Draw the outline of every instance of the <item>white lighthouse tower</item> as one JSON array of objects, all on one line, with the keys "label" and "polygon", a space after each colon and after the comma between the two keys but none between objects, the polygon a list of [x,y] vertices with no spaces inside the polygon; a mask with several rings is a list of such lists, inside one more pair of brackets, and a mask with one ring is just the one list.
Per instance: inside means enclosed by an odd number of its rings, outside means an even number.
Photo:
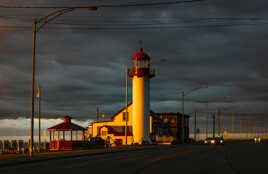
[{"label": "white lighthouse tower", "polygon": [[150,72],[150,57],[145,53],[144,53],[142,48],[140,48],[138,53],[135,54],[132,59],[132,70],[129,74],[129,77],[133,78],[132,83],[132,102],[133,106],[132,110],[132,119],[133,135],[134,143],[138,143],[141,144],[143,140],[148,142],[150,141],[149,137],[150,131],[149,133],[150,123],[149,117],[150,115],[150,82],[149,84],[150,78],[154,77],[154,74]]}]

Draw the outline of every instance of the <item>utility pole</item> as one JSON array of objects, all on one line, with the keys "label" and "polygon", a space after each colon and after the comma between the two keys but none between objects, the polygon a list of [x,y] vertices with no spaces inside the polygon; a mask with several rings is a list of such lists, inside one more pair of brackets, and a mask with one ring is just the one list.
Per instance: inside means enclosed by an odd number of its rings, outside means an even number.
[{"label": "utility pole", "polygon": [[233,111],[232,116],[232,136],[234,139],[235,126],[235,116]]},{"label": "utility pole", "polygon": [[212,116],[213,118],[213,138],[215,138],[215,114],[214,112]]},{"label": "utility pole", "polygon": [[246,123],[246,136],[247,140],[249,137],[249,133],[247,132],[249,132],[248,125],[249,123],[247,118]]},{"label": "utility pole", "polygon": [[41,119],[40,121],[41,113],[41,104],[40,106],[41,100],[41,92],[40,83],[38,86],[37,99],[38,97],[38,118],[39,128],[38,133],[39,137],[38,142],[38,151],[40,154],[41,147],[40,149],[41,141]]},{"label": "utility pole", "polygon": [[195,111],[194,122],[194,138],[196,142],[196,135],[197,127],[196,129],[197,123],[197,119],[196,121],[197,117],[197,111]]},{"label": "utility pole", "polygon": [[206,138],[208,138],[208,103],[206,103],[206,126],[205,130]]},{"label": "utility pole", "polygon": [[254,125],[253,120],[254,120],[251,116],[250,125],[250,136],[253,137],[254,137]]},{"label": "utility pole", "polygon": [[218,127],[217,125],[218,131],[218,136],[220,136],[221,129],[220,126],[220,112],[218,108],[217,111],[217,123]]},{"label": "utility pole", "polygon": [[242,120],[240,120],[240,139],[242,139]]},{"label": "utility pole", "polygon": [[128,125],[128,117],[129,119],[128,114],[129,116],[128,111],[128,78],[129,70],[130,69],[126,68],[126,92],[125,96],[126,94],[126,99],[125,103],[126,107],[125,118],[125,143],[127,146],[127,139]]},{"label": "utility pole", "polygon": [[184,100],[185,94],[183,90],[182,93],[182,111],[181,126],[181,130],[182,128],[181,135],[181,143],[184,143]]},{"label": "utility pole", "polygon": [[30,141],[29,156],[32,157],[33,153],[34,135],[34,100],[35,82],[35,61],[36,47],[36,43],[37,21],[35,18],[33,21],[33,32],[32,49],[32,81],[31,98],[31,109],[30,122],[31,120],[30,129]]},{"label": "utility pole", "polygon": [[99,122],[99,109],[97,105],[96,110],[96,122]]},{"label": "utility pole", "polygon": [[220,114],[221,118],[220,116],[221,120],[221,124],[222,123],[221,128],[222,132],[221,130],[222,136],[223,138],[224,134],[224,114],[222,114],[221,110],[219,110]]},{"label": "utility pole", "polygon": [[254,136],[257,137],[257,131],[256,122],[256,118],[254,118],[253,123],[253,128]]}]

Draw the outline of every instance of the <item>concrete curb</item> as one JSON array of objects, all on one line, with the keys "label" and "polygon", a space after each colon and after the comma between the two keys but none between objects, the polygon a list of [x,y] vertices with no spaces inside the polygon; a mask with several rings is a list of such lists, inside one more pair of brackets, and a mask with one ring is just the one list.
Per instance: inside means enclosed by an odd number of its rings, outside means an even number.
[{"label": "concrete curb", "polygon": [[140,150],[144,150],[151,149],[155,148],[155,146],[151,146],[149,147],[141,147],[135,148],[137,147],[132,148],[116,149],[111,149],[111,151],[106,151],[106,149],[102,150],[104,151],[96,152],[77,152],[77,154],[64,154],[57,156],[50,156],[40,157],[26,158],[18,158],[6,160],[8,162],[0,163],[0,168],[5,167],[16,166],[26,164],[42,162],[51,160],[55,160],[64,159],[81,157],[86,156],[94,156],[106,154],[116,153],[123,152],[127,152]]}]

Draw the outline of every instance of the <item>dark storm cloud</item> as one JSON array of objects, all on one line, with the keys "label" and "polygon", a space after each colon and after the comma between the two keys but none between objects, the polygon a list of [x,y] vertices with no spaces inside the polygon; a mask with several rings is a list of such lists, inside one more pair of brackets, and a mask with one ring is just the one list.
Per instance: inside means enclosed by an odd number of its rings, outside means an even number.
[{"label": "dark storm cloud", "polygon": [[[231,96],[233,103],[219,103],[210,109],[227,106],[247,107],[254,113],[262,112],[267,113],[266,107],[268,92],[267,71],[266,67],[267,61],[267,25],[236,25],[242,22],[228,19],[229,18],[266,18],[268,2],[260,0],[256,1],[244,0],[231,1],[219,0],[209,0],[202,3],[166,6],[122,8],[112,9],[104,8],[94,12],[77,11],[60,17],[38,33],[37,42],[37,79],[43,89],[43,110],[45,117],[51,118],[69,114],[79,118],[94,118],[96,105],[100,107],[101,112],[110,116],[124,106],[124,70],[126,66],[130,66],[131,57],[139,48],[139,39],[143,41],[144,50],[154,59],[165,58],[166,62],[157,62],[151,66],[156,68],[157,76],[151,80],[151,104],[153,110],[161,112],[176,112],[181,111],[181,90],[187,91],[203,84],[208,84],[209,88],[196,91],[186,98],[186,110],[189,114],[194,108],[204,108],[202,104],[191,101],[204,100],[225,96]],[[1,25],[30,27],[24,32],[16,28],[11,30],[0,31],[0,102],[1,118],[15,117],[13,113],[28,115],[30,106],[31,68],[31,24],[33,17],[41,17],[51,12],[51,10],[43,10],[29,9],[25,10],[1,9],[0,16],[17,17],[12,19],[0,18]],[[96,4],[112,4],[108,1],[40,1],[5,1],[4,5],[66,6]],[[159,24],[169,25],[175,21],[179,27],[162,29],[158,27],[150,29],[122,29],[122,23],[132,26],[144,26],[155,21]],[[121,28],[117,31],[76,29],[72,24],[82,24],[92,27],[108,28],[119,23]],[[228,18],[217,23],[203,21],[199,18]],[[67,23],[62,30],[57,28],[61,22]],[[116,1],[112,3],[127,3],[124,1]],[[219,27],[220,23],[228,26]],[[252,20],[245,23],[252,23]]]}]

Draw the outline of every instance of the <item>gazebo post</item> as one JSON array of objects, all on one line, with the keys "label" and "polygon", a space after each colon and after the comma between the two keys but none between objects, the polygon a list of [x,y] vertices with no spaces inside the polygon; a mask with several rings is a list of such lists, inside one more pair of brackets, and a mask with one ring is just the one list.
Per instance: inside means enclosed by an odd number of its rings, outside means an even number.
[{"label": "gazebo post", "polygon": [[63,131],[63,140],[65,140],[65,131]]},{"label": "gazebo post", "polygon": [[85,134],[85,130],[81,131],[83,132],[83,140],[84,142],[86,138]]},{"label": "gazebo post", "polygon": [[71,129],[71,142],[72,140],[72,134],[73,134]]},{"label": "gazebo post", "polygon": [[78,140],[78,131],[76,129],[75,134],[75,138],[77,142]]},{"label": "gazebo post", "polygon": [[51,140],[51,131],[49,131],[49,132],[50,142]]},{"label": "gazebo post", "polygon": [[57,139],[59,142],[60,138],[60,131],[58,131],[58,135]]},{"label": "gazebo post", "polygon": [[84,142],[86,138],[85,134],[85,130],[83,130],[83,140]]},{"label": "gazebo post", "polygon": [[82,130],[81,133],[81,140],[84,141],[84,130]]},{"label": "gazebo post", "polygon": [[54,130],[52,130],[52,141],[54,141]]},{"label": "gazebo post", "polygon": [[58,147],[57,147],[59,151],[60,147],[60,142],[59,144],[60,138],[60,131],[57,131],[58,133],[57,143]]}]

